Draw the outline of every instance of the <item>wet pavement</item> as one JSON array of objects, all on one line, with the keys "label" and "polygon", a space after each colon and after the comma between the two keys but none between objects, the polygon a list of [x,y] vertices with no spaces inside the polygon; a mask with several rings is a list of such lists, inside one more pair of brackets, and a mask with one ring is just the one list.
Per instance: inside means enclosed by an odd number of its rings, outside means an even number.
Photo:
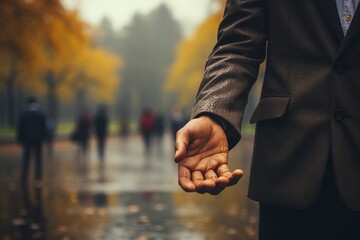
[{"label": "wet pavement", "polygon": [[110,138],[107,147],[105,166],[101,167],[97,158],[95,141],[91,142],[91,149],[85,162],[79,161],[76,146],[68,141],[57,141],[52,156],[44,155],[44,178],[42,183],[29,182],[28,192],[20,186],[21,149],[15,144],[0,145],[0,240],[24,239],[85,240],[107,239],[112,240],[206,240],[235,239],[248,240],[257,239],[257,204],[246,198],[252,144],[252,140],[244,139],[239,146],[232,150],[230,158],[232,168],[239,167],[245,170],[245,175],[238,185],[227,189],[218,196],[183,192],[177,184],[177,166],[172,161],[173,150],[171,137],[166,136],[160,147],[154,149],[148,157],[144,155],[141,139],[135,135],[127,139]]}]

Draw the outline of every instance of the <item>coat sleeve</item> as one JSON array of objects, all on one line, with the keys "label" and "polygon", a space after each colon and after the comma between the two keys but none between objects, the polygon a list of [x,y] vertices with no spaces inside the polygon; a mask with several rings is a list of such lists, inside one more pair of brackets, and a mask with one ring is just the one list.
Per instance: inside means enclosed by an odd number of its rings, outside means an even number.
[{"label": "coat sleeve", "polygon": [[225,123],[229,146],[231,148],[235,146],[241,137],[241,124],[249,92],[257,77],[260,63],[264,61],[266,49],[267,31],[266,0],[228,0],[226,4],[224,15],[218,30],[218,39],[206,63],[204,75],[197,94],[192,112],[192,119],[201,115],[213,115],[220,119]]}]

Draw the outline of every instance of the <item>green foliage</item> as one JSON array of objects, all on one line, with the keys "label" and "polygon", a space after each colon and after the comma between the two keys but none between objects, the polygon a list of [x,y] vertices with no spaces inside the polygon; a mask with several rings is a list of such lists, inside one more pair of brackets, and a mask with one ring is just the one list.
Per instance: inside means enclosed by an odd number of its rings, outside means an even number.
[{"label": "green foliage", "polygon": [[0,127],[0,138],[9,138],[14,139],[15,137],[15,129],[11,127]]}]

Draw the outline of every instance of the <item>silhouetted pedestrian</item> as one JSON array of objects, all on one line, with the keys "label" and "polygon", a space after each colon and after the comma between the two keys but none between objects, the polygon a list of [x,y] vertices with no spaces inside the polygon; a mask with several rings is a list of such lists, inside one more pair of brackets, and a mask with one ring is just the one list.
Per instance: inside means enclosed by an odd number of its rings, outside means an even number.
[{"label": "silhouetted pedestrian", "polygon": [[104,105],[100,105],[95,115],[94,120],[95,135],[97,140],[98,150],[98,154],[101,165],[105,164],[104,163],[105,150],[106,138],[108,134],[108,118],[106,110],[106,108]]},{"label": "silhouetted pedestrian", "polygon": [[40,186],[42,177],[42,144],[45,139],[46,135],[46,120],[45,116],[41,110],[39,104],[36,99],[32,97],[27,100],[27,104],[24,110],[20,115],[18,120],[17,131],[17,141],[22,145],[23,151],[21,179],[23,186],[26,186],[28,179],[29,170],[30,164],[31,154],[35,154],[35,172],[36,186]]},{"label": "silhouetted pedestrian", "polygon": [[[79,161],[84,160],[86,159],[87,155],[89,141],[90,135],[91,120],[89,111],[85,109],[81,113],[78,119],[77,118],[75,129],[72,135],[72,140],[76,142],[78,144],[79,148]],[[84,165],[81,167],[85,167],[85,163],[81,165]]]},{"label": "silhouetted pedestrian", "polygon": [[153,113],[149,109],[145,109],[142,114],[140,120],[140,127],[141,133],[144,143],[145,149],[145,153],[148,154],[150,153],[151,147],[151,140],[154,129],[155,123],[155,121]]}]

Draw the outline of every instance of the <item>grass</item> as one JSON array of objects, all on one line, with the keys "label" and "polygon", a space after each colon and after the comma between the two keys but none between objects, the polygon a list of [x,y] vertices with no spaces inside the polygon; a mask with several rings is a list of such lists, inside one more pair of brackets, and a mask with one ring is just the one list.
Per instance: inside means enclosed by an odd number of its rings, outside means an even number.
[{"label": "grass", "polygon": [[253,137],[255,133],[255,124],[251,124],[249,123],[247,124],[243,124],[241,131],[242,136],[245,137]]},{"label": "grass", "polygon": [[0,138],[15,138],[15,129],[10,127],[0,127]]},{"label": "grass", "polygon": [[[73,122],[62,122],[57,125],[57,129],[56,132],[57,136],[64,136],[66,137],[70,135],[74,128],[75,127]],[[7,127],[1,127],[0,125],[0,139],[15,139],[15,128]],[[255,129],[255,125],[253,124],[244,124],[242,127],[242,136],[246,137],[244,136],[250,137],[254,135]],[[117,134],[118,132],[118,125],[116,121],[112,121],[109,126],[109,130],[110,134]],[[131,129],[136,128],[136,126],[131,126]]]},{"label": "grass", "polygon": [[[57,127],[57,135],[62,136],[66,135],[65,136],[70,134],[74,127],[74,124],[72,123],[59,123]],[[11,127],[0,127],[0,138],[5,139],[15,139],[16,131],[16,129]]]},{"label": "grass", "polygon": [[[56,132],[57,136],[69,136],[70,134],[74,129],[75,125],[73,122],[61,122],[63,123],[59,123],[57,126]],[[15,132],[16,132],[15,128],[10,127],[6,127],[0,126],[0,138],[3,139],[15,139]],[[118,131],[117,121],[116,123],[115,121],[110,123],[109,128],[110,134],[116,134]]]}]

